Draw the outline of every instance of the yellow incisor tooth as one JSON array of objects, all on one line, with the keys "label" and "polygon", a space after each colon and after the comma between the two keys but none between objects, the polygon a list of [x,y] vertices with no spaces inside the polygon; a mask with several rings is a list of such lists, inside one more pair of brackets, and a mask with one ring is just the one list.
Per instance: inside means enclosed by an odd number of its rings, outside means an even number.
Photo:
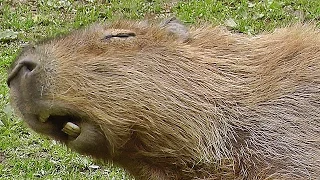
[{"label": "yellow incisor tooth", "polygon": [[79,136],[81,131],[79,126],[71,122],[67,122],[63,128],[62,131],[67,134],[70,135],[70,136],[75,138]]},{"label": "yellow incisor tooth", "polygon": [[50,115],[50,114],[46,112],[43,112],[39,114],[39,121],[42,122],[46,122],[48,119]]}]

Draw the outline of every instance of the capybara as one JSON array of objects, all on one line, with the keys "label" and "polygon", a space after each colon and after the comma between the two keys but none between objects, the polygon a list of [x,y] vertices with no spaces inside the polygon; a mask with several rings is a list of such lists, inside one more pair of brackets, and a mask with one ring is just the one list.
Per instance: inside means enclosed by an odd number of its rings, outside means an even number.
[{"label": "capybara", "polygon": [[75,151],[100,159],[112,162],[124,168],[137,179],[165,180],[220,179],[318,179],[320,175],[320,31],[315,26],[299,24],[254,36],[228,32],[225,28],[207,25],[187,28],[176,19],[172,18],[161,24],[120,20],[104,24],[98,24],[25,47],[13,63],[9,72],[8,82],[13,107],[32,129],[62,142]]}]

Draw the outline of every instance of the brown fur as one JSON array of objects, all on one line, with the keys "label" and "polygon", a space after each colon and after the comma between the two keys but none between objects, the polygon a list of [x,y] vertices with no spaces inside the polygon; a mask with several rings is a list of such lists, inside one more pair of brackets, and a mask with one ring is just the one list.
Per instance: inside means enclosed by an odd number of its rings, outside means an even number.
[{"label": "brown fur", "polygon": [[[12,102],[16,110],[35,131],[48,135],[63,142],[69,147],[81,153],[113,162],[125,168],[138,179],[317,179],[320,175],[320,32],[311,26],[301,25],[280,29],[272,33],[249,37],[245,35],[231,33],[219,27],[211,27],[191,28],[189,32],[176,21],[169,21],[160,26],[131,22],[118,21],[110,24],[102,25],[94,25],[86,29],[76,31],[64,36],[38,43],[25,49],[13,64],[9,80]],[[82,132],[78,138],[72,140],[60,130],[66,121],[71,121],[80,126]],[[43,113],[50,114],[49,120],[44,123],[39,122],[38,116]],[[129,33],[136,35],[128,37],[111,37],[110,34]],[[22,68],[14,70],[20,64]]]}]

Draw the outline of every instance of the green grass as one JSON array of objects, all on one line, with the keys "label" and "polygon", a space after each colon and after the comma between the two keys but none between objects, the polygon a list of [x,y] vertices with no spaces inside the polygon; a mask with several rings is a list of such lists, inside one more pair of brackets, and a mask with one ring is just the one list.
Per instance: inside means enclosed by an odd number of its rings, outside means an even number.
[{"label": "green grass", "polygon": [[312,22],[320,26],[320,0],[267,0],[263,1],[231,0],[220,1],[216,0],[163,1],[157,0],[114,1],[116,0],[102,1],[87,0],[79,1],[57,0],[21,1],[17,0],[7,1],[0,0],[0,119],[0,179],[129,179],[128,175],[118,168],[111,165],[101,163],[74,153],[62,145],[58,144],[51,140],[36,134],[26,127],[21,120],[14,116],[9,104],[8,89],[5,82],[8,67],[23,44],[59,34],[84,26],[97,21],[106,21],[117,18],[141,19],[148,18],[162,18],[174,15],[186,24],[201,24],[201,22],[208,22],[218,25],[226,25],[232,31],[250,34],[256,34],[263,31],[271,31],[276,27],[280,27],[297,22]]},{"label": "green grass", "polygon": [[283,1],[275,0],[256,1],[238,0],[221,1],[215,0],[206,0],[202,1],[189,1],[178,3],[178,5],[174,7],[174,11],[177,12],[178,16],[186,22],[195,23],[202,21],[210,22],[216,24],[223,24],[229,26],[234,30],[238,32],[242,32],[251,34],[255,34],[262,31],[270,31],[276,27],[280,27],[297,22],[314,22],[320,25],[320,1],[316,0],[281,0]]}]

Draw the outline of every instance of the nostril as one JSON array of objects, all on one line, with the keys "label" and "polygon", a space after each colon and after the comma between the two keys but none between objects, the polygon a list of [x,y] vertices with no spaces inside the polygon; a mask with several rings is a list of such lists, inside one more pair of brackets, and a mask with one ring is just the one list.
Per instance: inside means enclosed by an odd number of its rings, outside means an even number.
[{"label": "nostril", "polygon": [[10,86],[10,81],[16,77],[21,70],[22,69],[25,67],[28,72],[31,72],[36,68],[37,64],[37,63],[27,60],[26,60],[19,62],[12,70],[9,74],[7,80],[7,85]]},{"label": "nostril", "polygon": [[24,66],[30,71],[32,71],[36,68],[37,64],[33,62],[29,61],[23,61],[21,62],[23,66]]}]

